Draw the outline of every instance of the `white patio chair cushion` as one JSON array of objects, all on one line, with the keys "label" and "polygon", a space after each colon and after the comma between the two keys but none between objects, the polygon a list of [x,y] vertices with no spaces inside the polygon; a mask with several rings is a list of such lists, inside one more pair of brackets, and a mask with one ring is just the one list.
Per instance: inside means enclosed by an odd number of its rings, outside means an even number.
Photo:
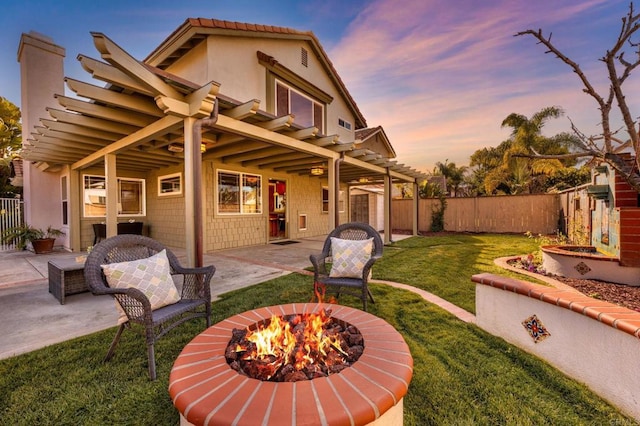
[{"label": "white patio chair cushion", "polygon": [[[149,300],[153,310],[175,303],[180,300],[180,295],[173,281],[170,271],[170,266],[165,249],[150,257],[132,261],[101,265],[109,286],[113,288],[138,288]],[[120,312],[119,325],[128,319],[116,299],[116,307]]]},{"label": "white patio chair cushion", "polygon": [[346,278],[362,278],[363,270],[368,260],[370,259],[373,248],[373,238],[362,240],[347,240],[331,237],[332,265],[329,276],[333,278],[341,277]]}]

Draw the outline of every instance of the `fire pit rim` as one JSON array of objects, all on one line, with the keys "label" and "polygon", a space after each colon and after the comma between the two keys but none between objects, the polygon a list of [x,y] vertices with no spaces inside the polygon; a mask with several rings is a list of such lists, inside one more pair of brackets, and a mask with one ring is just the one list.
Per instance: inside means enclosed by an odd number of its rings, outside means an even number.
[{"label": "fire pit rim", "polygon": [[[205,330],[187,344],[175,362],[170,375],[169,392],[175,406],[189,422],[196,424],[231,424],[237,416],[248,410],[254,413],[257,409],[252,404],[264,409],[260,404],[251,401],[255,396],[257,387],[274,394],[293,395],[293,401],[287,401],[292,409],[282,409],[282,397],[278,401],[278,411],[270,413],[270,422],[287,424],[295,417],[298,423],[303,419],[316,419],[319,423],[332,424],[332,419],[339,415],[347,415],[354,424],[366,424],[378,418],[402,399],[407,392],[413,371],[413,360],[403,337],[387,322],[369,313],[345,306],[313,303],[296,303],[257,308],[227,318]],[[330,307],[332,317],[352,324],[358,328],[364,337],[365,349],[359,360],[338,374],[302,382],[264,382],[241,375],[228,366],[224,354],[233,328],[243,328],[275,315],[301,314],[318,312],[321,307]],[[238,399],[231,396],[224,401],[216,401],[216,394],[227,395],[238,392]],[[304,400],[321,400],[320,404],[301,404],[300,397]],[[330,389],[335,395],[323,395],[322,389]],[[279,416],[277,422],[273,416]]]}]

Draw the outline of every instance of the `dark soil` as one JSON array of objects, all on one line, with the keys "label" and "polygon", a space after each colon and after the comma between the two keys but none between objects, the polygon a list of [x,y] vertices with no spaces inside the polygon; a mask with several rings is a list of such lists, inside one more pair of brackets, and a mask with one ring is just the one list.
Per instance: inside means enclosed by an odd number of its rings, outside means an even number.
[{"label": "dark soil", "polygon": [[632,286],[595,280],[590,280],[567,278],[554,276],[553,278],[561,282],[574,288],[587,296],[629,308],[636,311],[640,311],[640,286]]}]

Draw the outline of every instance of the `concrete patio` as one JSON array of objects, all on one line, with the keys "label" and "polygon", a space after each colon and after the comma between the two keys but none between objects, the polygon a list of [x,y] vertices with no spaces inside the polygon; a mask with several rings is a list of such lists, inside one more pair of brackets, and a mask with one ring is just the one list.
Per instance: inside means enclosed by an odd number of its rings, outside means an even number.
[{"label": "concrete patio", "polygon": [[[112,297],[96,297],[88,292],[67,296],[63,306],[48,290],[48,261],[54,259],[72,259],[81,254],[62,251],[37,255],[28,251],[14,252],[0,252],[0,359],[11,357],[70,339],[116,326],[118,317]],[[272,244],[225,250],[205,255],[204,264],[215,264],[216,272],[211,284],[213,300],[224,293],[263,282],[293,272],[310,273],[304,269],[311,266],[308,255],[321,252],[325,236],[297,240],[293,243],[284,245]],[[430,293],[404,284],[371,280],[418,293],[426,300],[439,306],[467,322],[475,322],[475,316],[448,302]],[[172,249],[181,260],[185,260],[185,251],[181,249]],[[392,235],[392,242],[409,237],[408,235]]]},{"label": "concrete patio", "polygon": [[[96,297],[88,292],[67,296],[63,306],[48,290],[48,261],[54,259],[73,259],[80,254],[63,251],[38,255],[28,251],[0,253],[0,359],[27,352],[59,342],[105,329],[116,325],[117,315],[112,297]],[[216,265],[216,272],[211,284],[213,299],[223,293],[269,280],[294,271],[301,272],[310,265],[308,255],[320,251],[325,237],[298,240],[295,244],[283,245],[272,244],[227,250],[205,255],[204,264]],[[185,260],[185,252],[181,249],[172,249],[181,260]]]}]

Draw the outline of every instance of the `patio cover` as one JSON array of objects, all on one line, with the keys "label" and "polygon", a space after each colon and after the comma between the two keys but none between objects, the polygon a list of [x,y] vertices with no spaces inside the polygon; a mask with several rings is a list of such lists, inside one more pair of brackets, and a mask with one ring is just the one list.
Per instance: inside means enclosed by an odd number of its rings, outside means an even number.
[{"label": "patio cover", "polygon": [[[369,182],[384,182],[389,194],[391,182],[417,182],[428,177],[424,174],[368,149],[357,149],[356,141],[342,142],[337,135],[321,135],[315,127],[303,128],[295,124],[293,116],[276,117],[260,109],[260,99],[238,101],[220,94],[220,85],[213,81],[201,86],[135,59],[102,33],[93,32],[92,36],[103,61],[80,54],[77,58],[84,69],[103,84],[97,85],[69,78],[65,79],[66,86],[78,96],[55,95],[60,108],[47,108],[50,118],[41,118],[41,122],[25,140],[22,153],[23,159],[36,163],[41,170],[56,170],[67,164],[75,174],[89,167],[104,166],[108,189],[115,191],[116,170],[146,171],[185,163],[185,197],[187,217],[193,216],[194,221],[187,220],[187,251],[191,260],[203,256],[191,250],[201,238],[202,220],[200,206],[200,173],[187,165],[197,166],[205,159],[309,176],[313,167],[321,167],[328,177],[330,192],[330,211],[336,212],[338,182],[349,184],[366,177]],[[114,235],[116,226],[115,192],[107,194],[107,235]],[[170,145],[183,147],[183,152],[168,149]],[[201,144],[206,150],[202,153]]]}]

